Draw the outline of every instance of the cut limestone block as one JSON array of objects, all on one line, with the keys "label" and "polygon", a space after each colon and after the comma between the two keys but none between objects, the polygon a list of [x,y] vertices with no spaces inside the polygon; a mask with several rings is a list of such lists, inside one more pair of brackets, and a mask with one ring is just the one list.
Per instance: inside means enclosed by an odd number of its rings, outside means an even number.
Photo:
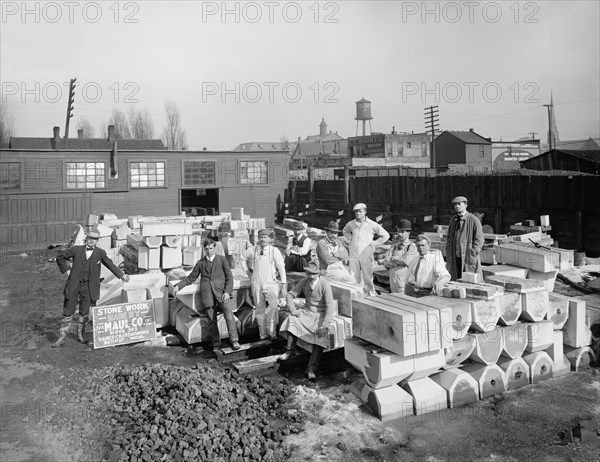
[{"label": "cut limestone block", "polygon": [[367,384],[366,380],[363,378],[359,378],[361,379],[356,380],[351,384],[349,389],[350,393],[354,394],[360,401],[364,403],[367,401],[369,392],[371,388]]},{"label": "cut limestone block", "polygon": [[[199,314],[203,312],[204,309],[202,304],[200,295],[199,290],[199,282],[195,282],[184,287],[177,292],[176,298],[189,308]],[[177,283],[175,281],[171,281],[169,285]]]},{"label": "cut limestone block", "polygon": [[395,354],[363,340],[354,337],[346,339],[344,347],[344,351],[345,359],[364,375],[366,382],[374,389],[387,387],[400,382],[414,372],[414,360],[412,356],[402,356]]},{"label": "cut limestone block", "polygon": [[353,300],[358,300],[364,298],[364,294],[362,287],[345,283],[333,281],[330,281],[330,284],[334,299],[338,300],[339,313],[346,316],[352,317],[352,312]]},{"label": "cut limestone block", "polygon": [[188,344],[191,344],[210,340],[210,337],[208,329],[208,324],[209,322],[208,317],[200,316],[188,308],[183,308],[176,313],[176,324],[175,326],[177,330]]},{"label": "cut limestone block", "polygon": [[122,289],[121,299],[123,300],[123,303],[143,301],[147,300],[147,290],[143,288],[130,288],[126,287]]},{"label": "cut limestone block", "polygon": [[485,277],[492,275],[505,276],[510,276],[515,277],[526,278],[528,273],[528,269],[516,266],[506,265],[493,265],[482,267],[482,272]]},{"label": "cut limestone block", "polygon": [[549,303],[548,292],[544,289],[533,291],[521,294],[522,302],[522,310],[521,319],[528,321],[535,322],[543,320],[546,316],[548,311]]},{"label": "cut limestone block", "polygon": [[173,326],[174,328],[176,325],[176,319],[178,312],[187,307],[186,306],[186,305],[181,302],[177,300],[174,299],[169,301],[169,325]]},{"label": "cut limestone block", "polygon": [[143,269],[160,269],[160,259],[161,253],[160,248],[150,248],[144,244],[141,244],[138,249],[138,268]]},{"label": "cut limestone block", "polygon": [[548,320],[552,321],[554,330],[558,330],[562,329],[567,321],[569,312],[569,305],[570,297],[565,296],[560,294],[549,293],[549,307],[547,317]]},{"label": "cut limestone block", "polygon": [[440,297],[436,296],[425,296],[416,300],[433,305],[435,303],[451,310],[451,322],[444,322],[442,325],[442,338],[453,341],[464,337],[471,325],[472,321],[472,311],[471,304],[460,299]]},{"label": "cut limestone block", "polygon": [[140,226],[140,234],[143,236],[155,236],[178,235],[192,234],[192,223],[180,223],[158,222],[144,221]]},{"label": "cut limestone block", "polygon": [[544,286],[548,292],[553,292],[554,290],[556,278],[558,271],[541,272],[532,270],[530,270],[527,276],[528,279],[536,280],[544,282]]},{"label": "cut limestone block", "polygon": [[460,369],[445,370],[432,376],[431,379],[442,387],[446,391],[448,408],[452,408],[475,402],[479,400],[479,386],[476,380],[468,373]]},{"label": "cut limestone block", "polygon": [[167,236],[163,236],[163,242],[166,246],[171,247],[180,247],[182,244],[182,236],[176,235],[169,235]]},{"label": "cut limestone block", "polygon": [[497,364],[505,372],[506,380],[506,389],[511,390],[530,384],[530,377],[529,366],[522,358],[508,359],[500,359]]},{"label": "cut limestone block", "polygon": [[513,359],[521,357],[525,351],[528,342],[527,327],[526,323],[519,322],[511,326],[500,327],[502,334],[502,349],[501,356],[506,358]]},{"label": "cut limestone block", "polygon": [[444,369],[448,369],[456,367],[469,358],[469,357],[475,348],[475,340],[473,334],[468,334],[464,337],[454,341],[452,345],[444,349],[445,357],[445,364],[441,367]]},{"label": "cut limestone block", "polygon": [[549,355],[555,364],[564,356],[563,337],[563,330],[555,330],[553,333],[553,337],[554,339],[553,343],[549,348],[545,350]]},{"label": "cut limestone block", "polygon": [[143,215],[136,215],[134,216],[129,216],[128,219],[128,224],[130,228],[135,229],[136,229],[140,228],[140,224],[139,220],[145,217],[141,216]]},{"label": "cut limestone block", "polygon": [[545,287],[542,281],[526,279],[527,278],[521,278],[510,276],[493,275],[485,278],[488,283],[502,287],[508,292],[512,292],[523,293],[533,291],[537,291]]},{"label": "cut limestone block", "polygon": [[483,365],[484,364],[471,363],[462,367],[462,370],[470,374],[475,379],[478,384],[479,392],[479,399],[483,400],[495,394],[503,393],[506,389],[506,378],[505,373],[497,364]]},{"label": "cut limestone block", "polygon": [[128,226],[124,226],[122,227],[114,228],[113,230],[112,237],[114,241],[127,240],[127,238],[132,232],[132,231]]},{"label": "cut limestone block", "polygon": [[157,328],[164,327],[169,325],[169,304],[168,289],[165,285],[159,289],[163,296],[154,296],[151,290],[148,288],[148,297],[153,300],[155,317],[155,323]]},{"label": "cut limestone block", "polygon": [[557,377],[565,375],[571,372],[571,363],[565,355],[562,355],[562,357],[554,361],[554,365],[553,376]]},{"label": "cut limestone block", "polygon": [[585,324],[586,315],[585,302],[586,301],[574,298],[569,299],[569,309],[568,318],[563,328],[564,334],[564,344],[574,348],[578,348],[590,345],[592,341],[590,328]]},{"label": "cut limestone block", "polygon": [[552,256],[548,253],[542,252],[534,247],[516,246],[509,244],[503,244],[495,247],[496,260],[500,263],[531,269],[536,271],[545,272],[554,271],[555,268],[552,262]]},{"label": "cut limestone block", "polygon": [[143,240],[141,236],[138,234],[129,234],[127,237],[127,244],[133,248],[137,251],[139,248],[139,246],[143,244]]},{"label": "cut limestone block", "polygon": [[161,269],[170,269],[178,267],[182,265],[182,247],[173,247],[164,246],[160,247],[161,255]]},{"label": "cut limestone block", "polygon": [[112,237],[110,236],[106,236],[104,237],[100,237],[100,238],[97,242],[96,246],[106,251],[110,250],[112,247]]},{"label": "cut limestone block", "polygon": [[527,327],[527,345],[525,349],[528,352],[533,352],[546,350],[548,348],[554,343],[553,325],[551,321],[545,321],[547,320],[534,323],[525,323]]},{"label": "cut limestone block", "polygon": [[439,412],[447,408],[447,395],[444,389],[430,378],[424,378],[412,381],[401,381],[400,386],[412,396],[413,402],[413,411],[415,415],[421,415],[434,412]]},{"label": "cut limestone block", "polygon": [[499,308],[500,309],[499,324],[506,326],[512,325],[516,323],[521,315],[522,311],[522,299],[520,293],[506,292],[505,294],[498,298]]},{"label": "cut limestone block", "polygon": [[457,281],[461,282],[472,283],[483,283],[482,275],[478,274],[479,273],[467,272],[463,272],[461,277],[462,278]]},{"label": "cut limestone block", "polygon": [[[408,304],[401,304],[399,300],[394,298],[384,296],[373,297],[377,302],[389,307],[392,309],[396,309],[411,313],[414,315],[414,334],[416,342],[416,353],[418,354],[430,351],[430,343],[435,345],[433,338],[436,338],[435,324],[432,328],[433,330],[431,333],[432,341],[430,342],[429,337],[428,319],[427,312]],[[439,335],[437,337],[437,350],[439,350]]]},{"label": "cut limestone block", "polygon": [[594,353],[592,349],[587,346],[576,348],[565,346],[565,355],[567,359],[571,365],[571,370],[576,371],[580,371],[584,370],[588,368],[590,364],[594,362],[596,358]]},{"label": "cut limestone block", "polygon": [[145,245],[146,245],[151,248],[159,248],[163,242],[163,237],[161,236],[143,236],[142,239]]},{"label": "cut limestone block", "polygon": [[480,332],[488,332],[495,329],[499,319],[500,313],[500,303],[499,296],[491,300],[473,299],[468,298],[463,300],[471,305],[471,311],[472,315],[471,324],[471,329]]},{"label": "cut limestone block", "polygon": [[549,355],[544,351],[539,351],[537,352],[524,355],[523,358],[530,368],[530,380],[532,384],[534,384],[553,377],[553,362]]},{"label": "cut limestone block", "polygon": [[503,349],[502,334],[502,328],[497,328],[492,331],[484,333],[474,333],[473,337],[475,341],[475,347],[470,356],[470,359],[486,365],[495,364],[499,358]]},{"label": "cut limestone block", "polygon": [[197,261],[201,259],[203,250],[202,247],[183,247],[182,255],[183,253],[182,262],[183,266],[194,266],[197,262]]},{"label": "cut limestone block", "polygon": [[405,356],[414,355],[416,351],[416,336],[414,314],[384,305],[376,301],[374,296],[360,300],[352,300],[352,315],[354,335],[395,353]]},{"label": "cut limestone block", "polygon": [[413,397],[399,386],[395,384],[385,388],[375,389],[369,390],[368,396],[366,402],[368,406],[379,419],[384,422],[408,416],[413,414]]},{"label": "cut limestone block", "polygon": [[[446,284],[445,289],[452,289],[451,290],[452,294],[452,298],[464,298],[463,294],[470,298],[477,299],[490,300],[499,295],[504,293],[503,287],[497,285],[484,283],[471,283],[455,281],[451,281]],[[442,294],[443,296],[447,297],[447,291],[444,290]],[[454,292],[458,289],[458,295]]]},{"label": "cut limestone block", "polygon": [[423,353],[414,355],[413,357],[414,368],[413,366],[414,372],[405,379],[409,381],[417,380],[421,378],[425,378],[438,371],[445,365],[445,359],[444,350],[438,350],[436,351]]}]

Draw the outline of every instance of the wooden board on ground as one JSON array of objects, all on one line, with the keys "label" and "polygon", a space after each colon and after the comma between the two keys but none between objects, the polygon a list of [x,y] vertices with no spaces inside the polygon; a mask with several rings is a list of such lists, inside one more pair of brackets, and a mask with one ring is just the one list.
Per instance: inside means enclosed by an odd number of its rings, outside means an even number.
[{"label": "wooden board on ground", "polygon": [[257,358],[239,362],[233,363],[234,367],[240,375],[245,375],[253,372],[275,368],[278,363],[277,360],[280,355],[272,355],[258,358]]}]

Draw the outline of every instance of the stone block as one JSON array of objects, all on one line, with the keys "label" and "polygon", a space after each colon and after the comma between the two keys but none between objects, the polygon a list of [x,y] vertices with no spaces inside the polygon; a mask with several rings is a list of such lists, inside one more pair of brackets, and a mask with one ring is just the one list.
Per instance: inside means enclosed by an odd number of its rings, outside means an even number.
[{"label": "stone block", "polygon": [[543,321],[545,320],[534,323],[526,323],[527,329],[527,345],[525,349],[528,353],[546,350],[548,348],[554,343],[553,325],[551,321]]},{"label": "stone block", "polygon": [[436,351],[428,352],[417,354],[412,357],[414,366],[413,365],[414,372],[405,379],[409,381],[416,380],[427,377],[441,369],[445,364],[445,357],[444,350],[438,350]]},{"label": "stone block", "polygon": [[150,248],[142,243],[138,249],[138,268],[143,269],[160,269],[160,261],[161,253],[160,248]]},{"label": "stone block", "polygon": [[527,277],[529,279],[541,281],[545,284],[544,285],[545,289],[549,292],[553,292],[554,290],[556,278],[558,271],[541,272],[532,270],[530,270]]},{"label": "stone block", "polygon": [[358,286],[340,282],[330,281],[330,284],[334,298],[338,300],[339,308],[339,313],[346,316],[352,317],[352,312],[353,300],[358,300],[364,298],[364,293],[361,287]]},{"label": "stone block", "polygon": [[474,363],[463,366],[462,370],[470,374],[478,384],[479,394],[479,399],[482,400],[494,395],[503,393],[506,389],[507,384],[505,372],[496,364],[487,365]]},{"label": "stone block", "polygon": [[492,265],[482,267],[482,271],[484,278],[488,276],[509,276],[522,278],[526,278],[528,273],[528,269],[517,266],[505,265]]},{"label": "stone block", "polygon": [[145,245],[146,245],[151,248],[158,248],[162,245],[163,241],[163,237],[161,236],[143,236],[142,239]]},{"label": "stone block", "polygon": [[468,373],[460,369],[448,369],[433,375],[431,379],[439,385],[446,391],[448,408],[452,408],[475,402],[479,400],[479,386],[476,380]]},{"label": "stone block", "polygon": [[528,342],[527,327],[527,323],[518,322],[512,326],[500,327],[502,335],[502,349],[501,356],[506,358],[513,359],[521,357],[524,352]]},{"label": "stone block", "polygon": [[169,302],[169,325],[175,327],[176,325],[177,314],[183,309],[186,308],[185,304],[184,304],[180,301],[175,299],[171,299]]},{"label": "stone block", "polygon": [[480,332],[488,332],[495,329],[500,316],[500,301],[499,296],[490,300],[480,300],[468,298],[464,300],[471,305],[471,311],[472,315],[471,322],[471,329]]},{"label": "stone block", "polygon": [[243,220],[244,218],[244,208],[242,207],[232,207],[231,210],[231,220]]},{"label": "stone block", "polygon": [[182,247],[173,247],[164,246],[160,247],[161,257],[161,269],[170,269],[178,267],[182,265]]},{"label": "stone block", "polygon": [[553,362],[549,355],[544,351],[538,351],[530,354],[523,355],[523,358],[530,368],[530,380],[532,384],[534,384],[553,377],[553,369],[554,367]]},{"label": "stone block", "polygon": [[179,235],[192,234],[192,223],[161,222],[143,221],[140,226],[140,234],[143,236],[152,236]]},{"label": "stone block", "polygon": [[106,251],[112,249],[112,237],[110,236],[106,236],[99,239],[98,240],[96,246]]},{"label": "stone block", "polygon": [[536,291],[545,288],[545,284],[541,281],[511,276],[492,275],[485,278],[488,283],[502,287],[508,292],[525,293],[525,292]]},{"label": "stone block", "polygon": [[506,387],[507,391],[521,387],[530,384],[530,370],[528,365],[521,356],[520,358],[510,359],[500,359],[497,364],[505,372],[506,380]]},{"label": "stone block", "polygon": [[565,375],[571,372],[571,364],[566,356],[562,354],[562,357],[554,360],[554,369],[553,373],[554,377],[557,377]]},{"label": "stone block", "polygon": [[401,381],[400,386],[412,396],[413,404],[413,411],[415,415],[423,415],[428,413],[439,412],[447,408],[447,395],[445,389],[429,378],[425,378],[409,381]]},{"label": "stone block", "polygon": [[415,300],[435,306],[440,306],[450,310],[450,321],[446,315],[444,315],[441,327],[442,329],[442,337],[444,341],[457,340],[465,336],[472,323],[472,311],[471,304],[461,299],[449,298],[434,296],[427,296]]},{"label": "stone block", "polygon": [[542,252],[534,247],[528,248],[524,246],[521,247],[508,244],[503,244],[495,247],[496,260],[500,263],[526,268],[542,272],[554,271],[555,268],[552,262],[552,256],[545,252]]},{"label": "stone block", "polygon": [[502,333],[502,329],[499,327],[492,331],[481,333],[474,333],[473,336],[475,343],[475,347],[470,356],[470,359],[486,365],[495,364],[498,360],[503,349]]},{"label": "stone block", "polygon": [[132,234],[134,233],[127,235],[127,245],[128,245],[135,249],[136,251],[139,250],[140,245],[144,244],[143,243],[143,238],[138,234]]},{"label": "stone block", "polygon": [[592,349],[588,346],[577,348],[566,346],[565,349],[565,355],[567,359],[570,363],[572,371],[579,371],[586,370],[589,366],[592,363],[597,359]]},{"label": "stone block", "polygon": [[203,251],[203,247],[182,247],[182,264],[185,266],[194,266],[197,262],[197,261],[201,259]]},{"label": "stone block", "polygon": [[477,273],[467,272],[463,272],[461,277],[462,278],[457,281],[461,282],[474,283],[483,283],[482,277],[481,275]]},{"label": "stone block", "polygon": [[128,219],[128,224],[130,228],[134,229],[138,229],[140,228],[140,224],[139,220],[144,217],[141,215],[137,215],[133,216],[129,216]]},{"label": "stone block", "polygon": [[176,235],[171,235],[167,236],[163,236],[163,244],[169,247],[181,247],[182,245],[182,236]]},{"label": "stone block", "polygon": [[549,307],[547,317],[548,320],[552,321],[554,330],[558,330],[562,329],[567,321],[569,312],[569,302],[571,298],[560,294],[549,293]]},{"label": "stone block", "polygon": [[165,327],[165,326],[169,325],[169,304],[168,289],[165,285],[161,288],[162,296],[157,297],[152,295],[149,289],[148,291],[149,299],[153,299],[155,318],[155,323],[157,328]]},{"label": "stone block", "polygon": [[456,367],[468,359],[475,348],[475,340],[473,334],[468,334],[464,336],[464,337],[454,341],[452,345],[444,349],[445,359],[445,364],[441,367],[444,369],[448,369]]},{"label": "stone block", "polygon": [[578,348],[591,345],[592,341],[591,332],[589,328],[586,324],[586,302],[583,300],[572,298],[569,301],[569,309],[568,318],[563,328],[564,334],[564,344],[574,348]]},{"label": "stone block", "polygon": [[366,380],[363,378],[361,378],[356,380],[351,384],[349,388],[349,392],[355,395],[361,402],[366,403],[369,393],[371,389],[367,384]]},{"label": "stone block", "polygon": [[408,416],[413,414],[413,397],[399,386],[395,384],[385,388],[375,389],[369,390],[368,396],[366,402],[368,406],[379,419],[384,422]]},{"label": "stone block", "polygon": [[176,329],[188,344],[198,343],[210,340],[210,335],[208,329],[208,317],[199,315],[188,308],[183,308],[176,313]]},{"label": "stone block", "polygon": [[123,301],[123,303],[143,301],[147,301],[147,290],[144,288],[130,288],[126,287],[122,289],[121,298]]},{"label": "stone block", "polygon": [[522,308],[521,319],[532,322],[535,322],[543,320],[547,314],[549,306],[549,300],[548,293],[544,288],[537,291],[533,291],[521,294]]},{"label": "stone block", "polygon": [[[371,297],[376,300],[376,301],[393,309],[397,309],[414,314],[414,335],[416,342],[416,353],[418,354],[430,351],[430,344],[427,312],[421,309],[417,308],[408,303],[404,303],[398,298],[388,295],[381,295],[383,296]],[[437,337],[437,348],[439,351],[439,335],[436,336],[435,325],[433,325],[431,335],[432,339],[431,343],[435,346],[435,342],[434,338]],[[370,298],[365,299],[369,300]]]},{"label": "stone block", "polygon": [[114,228],[113,231],[112,236],[114,241],[128,240],[127,239],[127,238],[132,232],[132,230],[127,226],[122,227]]},{"label": "stone block", "polygon": [[498,301],[500,313],[498,322],[502,325],[507,326],[515,324],[522,314],[522,299],[520,293],[507,292],[498,298]]}]

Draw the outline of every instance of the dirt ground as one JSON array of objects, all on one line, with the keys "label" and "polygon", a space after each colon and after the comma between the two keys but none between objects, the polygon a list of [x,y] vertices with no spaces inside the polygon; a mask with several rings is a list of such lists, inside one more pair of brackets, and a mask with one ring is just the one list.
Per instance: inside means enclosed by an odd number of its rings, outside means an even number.
[{"label": "dirt ground", "polygon": [[[383,424],[348,391],[351,383],[361,376],[342,360],[338,351],[327,354],[322,366],[323,374],[315,384],[304,379],[302,360],[296,367],[281,368],[270,373],[287,377],[293,388],[290,400],[308,413],[303,432],[287,436],[284,442],[290,447],[289,461],[390,461],[403,460],[453,461],[458,460],[481,461],[583,461],[598,460],[600,445],[598,430],[600,418],[600,376],[597,369],[590,369],[521,388],[468,406],[423,416],[412,416]],[[71,336],[62,348],[49,348],[56,339],[58,321],[61,317],[62,291],[65,279],[52,260],[56,253],[53,249],[35,252],[2,254],[0,273],[1,378],[0,461],[80,461],[120,460],[105,430],[112,422],[98,422],[97,402],[87,393],[90,380],[102,380],[104,372],[117,365],[159,364],[191,367],[200,361],[207,361],[216,368],[223,367],[207,354],[188,354],[185,347],[129,345],[92,351]]]}]

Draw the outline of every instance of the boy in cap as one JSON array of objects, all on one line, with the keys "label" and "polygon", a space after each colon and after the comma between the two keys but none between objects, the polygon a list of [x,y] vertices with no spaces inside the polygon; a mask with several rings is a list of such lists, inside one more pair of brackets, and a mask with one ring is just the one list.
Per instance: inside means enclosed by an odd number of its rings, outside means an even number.
[{"label": "boy in cap", "polygon": [[305,266],[311,259],[311,239],[306,235],[304,223],[296,220],[293,225],[294,236],[292,242],[286,247],[285,270],[288,271],[292,271],[303,272]]},{"label": "boy in cap", "polygon": [[386,252],[382,263],[389,271],[390,292],[395,293],[404,293],[405,279],[408,268],[408,264],[413,260],[418,257],[418,253],[416,245],[409,240],[410,233],[412,229],[411,222],[408,220],[402,219],[397,229],[397,233],[394,238],[394,242],[391,248]]},{"label": "boy in cap", "polygon": [[[251,289],[256,311],[256,316],[261,340],[269,338],[273,341],[277,339],[276,326],[278,319],[278,308],[279,294],[284,298],[286,291],[287,281],[283,256],[279,250],[270,244],[271,238],[269,230],[263,229],[258,232],[258,244],[246,250],[243,256],[247,264],[249,276],[251,280]],[[276,279],[279,272],[280,282]]]},{"label": "boy in cap", "polygon": [[337,281],[355,284],[355,281],[345,265],[348,261],[349,257],[347,250],[343,244],[339,241],[338,236],[340,231],[338,221],[330,221],[327,227],[325,227],[326,237],[320,240],[317,245],[317,255],[319,262],[320,268],[324,277],[331,281]]},{"label": "boy in cap", "polygon": [[[286,352],[279,357],[279,361],[284,361],[295,355],[297,338],[301,338],[312,345],[312,353],[307,368],[307,376],[309,380],[314,381],[323,350],[329,346],[329,327],[334,314],[334,300],[329,282],[324,278],[320,277],[320,270],[316,263],[310,262],[305,269],[306,277],[300,280],[293,289],[286,294],[287,305],[290,315],[282,323],[280,330],[287,338],[287,345]],[[304,294],[305,300],[304,307],[299,309],[295,306],[294,299]]]},{"label": "boy in cap", "polygon": [[129,276],[125,274],[113,263],[104,250],[96,246],[100,236],[98,229],[91,229],[87,234],[85,244],[71,247],[58,253],[56,261],[61,273],[67,273],[68,277],[64,290],[63,315],[59,331],[59,338],[51,347],[57,347],[63,344],[68,333],[77,306],[79,303],[79,321],[77,325],[77,332],[79,341],[84,343],[85,326],[89,318],[90,306],[95,306],[100,294],[100,285],[101,263],[105,266],[118,278],[126,282],[130,281]]},{"label": "boy in cap", "polygon": [[446,246],[446,263],[447,267],[453,281],[461,278],[463,272],[482,273],[480,258],[480,253],[482,249],[484,240],[481,222],[479,219],[467,211],[467,198],[463,196],[453,198],[452,203],[456,214],[451,217],[449,224]]},{"label": "boy in cap", "polygon": [[359,203],[354,206],[353,210],[356,218],[346,224],[343,230],[344,237],[350,242],[349,247],[349,261],[350,271],[357,284],[361,284],[361,278],[364,285],[365,291],[368,296],[376,295],[373,283],[373,272],[374,252],[376,247],[386,242],[390,237],[387,231],[379,224],[369,219],[366,215],[367,206],[363,203]]}]

